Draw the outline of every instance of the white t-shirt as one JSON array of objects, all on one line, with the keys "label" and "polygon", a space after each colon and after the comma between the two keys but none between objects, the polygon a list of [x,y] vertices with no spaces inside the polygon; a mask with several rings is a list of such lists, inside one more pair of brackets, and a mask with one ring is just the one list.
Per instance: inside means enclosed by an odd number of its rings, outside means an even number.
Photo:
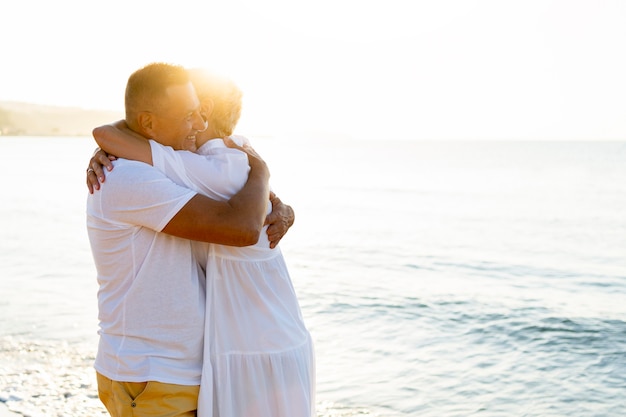
[{"label": "white t-shirt", "polygon": [[100,341],[95,364],[96,371],[113,380],[132,382],[156,381],[185,385],[199,385],[202,365],[205,300],[204,277],[192,255],[191,241],[174,237],[160,232],[174,216],[196,193],[173,182],[155,168],[141,162],[118,159],[100,190],[89,196],[87,202],[87,228],[98,277],[99,288],[98,295],[100,330]]},{"label": "white t-shirt", "polygon": [[[177,151],[170,147],[164,146],[153,140],[149,141],[151,148],[154,167],[167,174],[174,182],[201,193],[213,199],[220,201],[228,200],[245,185],[250,169],[247,155],[235,148],[228,148],[221,139],[214,139],[208,141],[194,153],[187,151]],[[246,139],[240,136],[235,136],[240,142]]]}]

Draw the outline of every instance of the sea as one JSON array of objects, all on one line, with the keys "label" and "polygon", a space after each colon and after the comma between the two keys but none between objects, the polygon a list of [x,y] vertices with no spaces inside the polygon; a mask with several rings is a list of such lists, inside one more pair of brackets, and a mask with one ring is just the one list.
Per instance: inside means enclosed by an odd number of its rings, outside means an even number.
[{"label": "sea", "polygon": [[[626,415],[626,141],[427,141],[318,137],[300,138],[296,136],[250,138],[271,169],[272,189],[296,211],[296,222],[281,243],[307,326],[314,337],[317,361],[317,414],[321,417],[375,416],[384,417],[551,416],[614,417]],[[21,416],[95,417],[107,415],[98,399],[93,364],[97,341],[96,275],[85,228],[85,168],[96,145],[89,137],[0,137],[0,411]]]}]

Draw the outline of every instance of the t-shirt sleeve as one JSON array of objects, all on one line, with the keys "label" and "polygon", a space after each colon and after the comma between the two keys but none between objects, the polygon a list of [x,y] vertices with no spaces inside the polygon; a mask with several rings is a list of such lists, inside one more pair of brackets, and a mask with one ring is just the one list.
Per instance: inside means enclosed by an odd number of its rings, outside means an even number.
[{"label": "t-shirt sleeve", "polygon": [[172,147],[165,146],[151,139],[149,143],[151,147],[153,166],[177,184],[197,191],[187,174],[179,151],[175,151]]},{"label": "t-shirt sleeve", "polygon": [[107,180],[100,190],[100,209],[104,217],[114,222],[146,227],[160,232],[179,211],[186,204],[196,195],[195,191],[177,184],[156,169],[145,163],[120,159],[114,163],[115,167],[107,176]]},{"label": "t-shirt sleeve", "polygon": [[177,151],[169,147],[164,146],[154,141],[150,141],[152,151],[153,165],[168,177],[178,184],[189,188],[210,198],[221,201],[228,200],[242,188],[247,180],[249,169],[247,156],[243,153],[231,149],[225,148],[207,155],[201,155],[187,151]]}]

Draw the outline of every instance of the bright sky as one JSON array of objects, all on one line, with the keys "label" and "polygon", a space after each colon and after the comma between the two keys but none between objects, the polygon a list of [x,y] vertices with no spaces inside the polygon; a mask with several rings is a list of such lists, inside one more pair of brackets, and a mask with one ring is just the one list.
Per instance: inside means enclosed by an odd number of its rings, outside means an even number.
[{"label": "bright sky", "polygon": [[162,61],[213,68],[231,76],[245,91],[244,113],[239,132],[249,134],[277,134],[295,132],[350,134],[354,137],[532,139],[626,139],[626,1],[620,0],[321,0],[304,2],[296,0],[234,0],[208,1],[112,0],[100,2],[77,0],[21,0],[0,5],[0,99],[122,111],[124,86],[130,73],[149,62]]}]

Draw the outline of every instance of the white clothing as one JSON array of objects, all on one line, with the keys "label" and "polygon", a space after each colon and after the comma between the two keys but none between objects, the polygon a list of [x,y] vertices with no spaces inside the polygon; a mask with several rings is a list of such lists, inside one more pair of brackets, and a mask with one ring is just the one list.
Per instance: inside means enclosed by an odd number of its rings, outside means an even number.
[{"label": "white clothing", "polygon": [[95,365],[97,372],[115,381],[137,382],[152,381],[184,385],[198,385],[201,378],[205,305],[203,273],[192,256],[191,241],[174,237],[160,232],[174,216],[196,193],[173,182],[162,173],[149,165],[141,162],[119,159],[113,162],[115,169],[107,174],[107,183],[87,199],[87,229],[98,277],[99,332],[100,340]]},{"label": "white clothing", "polygon": [[[312,339],[304,324],[295,292],[280,248],[270,249],[265,228],[258,243],[253,246],[240,248],[194,242],[194,250],[198,257],[206,256],[207,302],[205,325],[205,354],[198,410],[198,417],[310,417],[315,415],[315,369]],[[217,200],[227,200],[243,187],[248,177],[249,168],[247,155],[235,149],[227,148],[221,139],[212,139],[197,150],[198,154],[166,148],[151,140],[153,165],[177,182]],[[268,202],[268,214],[272,204]]]}]

